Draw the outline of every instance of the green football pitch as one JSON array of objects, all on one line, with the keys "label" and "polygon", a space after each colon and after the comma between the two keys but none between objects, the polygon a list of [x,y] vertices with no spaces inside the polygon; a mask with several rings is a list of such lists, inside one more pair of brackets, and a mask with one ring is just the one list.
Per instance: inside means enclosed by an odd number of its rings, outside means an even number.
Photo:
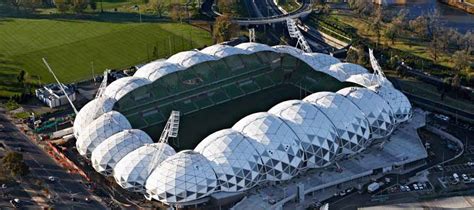
[{"label": "green football pitch", "polygon": [[96,75],[102,73],[105,69],[124,68],[159,58],[163,58],[178,52],[211,44],[212,40],[209,32],[190,25],[177,23],[143,23],[121,22],[107,22],[76,20],[24,19],[0,19],[0,96],[7,96],[17,93],[19,88],[15,78],[20,70],[25,70],[28,74],[27,78],[31,82],[48,83],[54,81],[40,59],[45,57],[61,81],[67,83],[92,78],[92,66]]},{"label": "green football pitch", "polygon": [[[267,111],[272,107],[283,101],[294,99],[303,99],[308,93],[301,89],[293,85],[285,84],[286,85],[281,85],[261,91],[221,104],[181,117],[180,122],[179,134],[177,139],[170,139],[170,145],[172,146],[178,151],[186,149],[193,149],[206,137],[216,131],[223,129],[230,128],[241,119],[248,115],[258,112],[263,112]],[[142,130],[146,132],[156,140],[158,139],[163,129],[164,124],[160,124],[162,125],[152,126]]]}]

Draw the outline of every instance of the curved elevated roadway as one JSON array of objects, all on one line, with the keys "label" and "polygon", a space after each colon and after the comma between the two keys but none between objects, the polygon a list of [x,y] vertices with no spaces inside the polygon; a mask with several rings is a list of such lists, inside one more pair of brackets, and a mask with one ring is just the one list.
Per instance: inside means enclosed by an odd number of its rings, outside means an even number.
[{"label": "curved elevated roadway", "polygon": [[[286,14],[275,15],[263,17],[253,18],[234,18],[233,21],[240,25],[257,25],[277,23],[286,21],[286,19],[290,18],[294,19],[295,18],[305,17],[312,12],[311,5],[308,1],[303,1],[302,6],[297,10],[293,12]],[[211,17],[214,17],[222,15],[213,9],[213,5],[214,1],[212,0],[208,0],[203,3],[201,8],[203,13]],[[258,1],[256,0],[248,0],[251,1]],[[276,6],[274,5],[266,5],[269,6]],[[255,2],[252,3],[255,4]]]}]

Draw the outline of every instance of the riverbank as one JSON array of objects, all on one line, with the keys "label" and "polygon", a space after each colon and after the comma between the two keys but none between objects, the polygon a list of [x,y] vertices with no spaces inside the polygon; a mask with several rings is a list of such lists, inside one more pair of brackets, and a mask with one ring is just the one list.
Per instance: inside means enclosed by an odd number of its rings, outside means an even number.
[{"label": "riverbank", "polygon": [[457,0],[439,0],[439,2],[455,7],[471,14],[474,14],[474,4],[469,3],[464,1],[461,2]]}]

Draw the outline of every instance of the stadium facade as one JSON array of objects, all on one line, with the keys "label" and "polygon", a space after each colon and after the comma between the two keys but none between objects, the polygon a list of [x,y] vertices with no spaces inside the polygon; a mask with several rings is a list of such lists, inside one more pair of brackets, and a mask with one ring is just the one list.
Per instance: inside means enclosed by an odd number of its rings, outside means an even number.
[{"label": "stadium facade", "polygon": [[[95,170],[107,176],[113,176],[119,185],[131,191],[144,193],[148,199],[154,199],[167,204],[183,204],[204,198],[215,192],[242,192],[264,182],[289,180],[306,169],[327,167],[339,158],[357,154],[366,148],[374,140],[387,138],[398,125],[411,117],[411,106],[407,98],[386,80],[374,80],[376,76],[363,67],[355,64],[343,63],[329,55],[317,53],[307,53],[289,46],[271,46],[255,43],[244,43],[234,47],[217,44],[204,49],[177,53],[166,60],[154,61],[140,68],[134,76],[122,78],[110,84],[102,96],[91,101],[80,110],[74,123],[74,133],[77,140],[76,147],[80,154],[90,159]],[[166,120],[171,110],[178,110],[185,115],[284,83],[294,85],[313,93],[302,100],[283,101],[266,112],[255,113],[241,119],[230,128],[215,132],[200,142],[194,150],[186,150],[176,153],[169,145],[154,144],[147,131]],[[159,148],[165,151],[161,158],[150,158]]]}]

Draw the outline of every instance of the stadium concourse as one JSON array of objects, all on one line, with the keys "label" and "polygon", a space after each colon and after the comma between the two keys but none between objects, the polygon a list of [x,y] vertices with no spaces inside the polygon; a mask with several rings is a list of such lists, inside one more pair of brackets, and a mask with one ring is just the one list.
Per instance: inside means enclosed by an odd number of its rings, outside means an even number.
[{"label": "stadium concourse", "polygon": [[[91,160],[93,168],[105,176],[113,176],[119,185],[127,190],[143,193],[149,199],[154,199],[169,205],[185,205],[189,203],[198,203],[202,199],[216,192],[242,192],[266,182],[290,180],[304,170],[325,167],[340,159],[360,153],[376,139],[386,139],[398,125],[411,117],[411,105],[405,96],[393,87],[389,81],[356,64],[344,63],[329,55],[317,53],[306,53],[290,46],[271,46],[255,43],[243,43],[234,47],[217,44],[201,50],[181,52],[172,56],[166,60],[154,61],[138,69],[134,76],[122,78],[108,85],[102,96],[91,101],[80,110],[74,123],[74,133],[77,140],[76,147],[80,154]],[[281,84],[291,84],[312,93],[302,100],[290,100],[277,104],[267,112],[254,113],[241,119],[230,128],[213,133],[199,143],[195,150],[184,150],[177,153],[169,145],[153,142],[150,132],[157,124],[164,122],[172,110],[177,110],[185,115],[259,91]],[[153,154],[163,150],[162,157],[152,158]]]}]

